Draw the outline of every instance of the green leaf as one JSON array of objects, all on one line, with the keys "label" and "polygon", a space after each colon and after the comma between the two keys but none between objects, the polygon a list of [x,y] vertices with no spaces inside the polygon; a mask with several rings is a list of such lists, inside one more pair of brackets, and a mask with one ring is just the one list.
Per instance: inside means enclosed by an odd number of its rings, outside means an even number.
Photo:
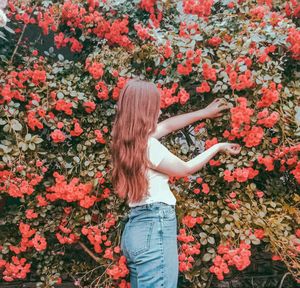
[{"label": "green leaf", "polygon": [[17,131],[21,131],[22,130],[22,126],[21,124],[18,120],[14,119],[12,119],[12,122],[11,120],[13,130]]},{"label": "green leaf", "polygon": [[29,147],[30,150],[35,150],[36,147],[34,143],[29,143],[28,147]]},{"label": "green leaf", "polygon": [[35,144],[39,144],[39,143],[43,142],[43,139],[36,136],[34,136],[32,140]]},{"label": "green leaf", "polygon": [[203,261],[206,262],[210,261],[212,257],[213,256],[209,253],[208,253],[204,254],[204,256],[202,258]]},{"label": "green leaf", "polygon": [[207,239],[210,244],[215,244],[215,239],[212,237],[208,237]]}]

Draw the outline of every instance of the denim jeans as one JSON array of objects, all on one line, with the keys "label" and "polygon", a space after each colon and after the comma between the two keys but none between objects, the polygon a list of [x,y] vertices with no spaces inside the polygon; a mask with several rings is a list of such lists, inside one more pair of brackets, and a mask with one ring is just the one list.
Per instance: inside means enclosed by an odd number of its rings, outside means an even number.
[{"label": "denim jeans", "polygon": [[162,202],[157,202],[131,208],[128,220],[124,228],[121,239],[121,249],[127,260],[127,265],[130,272],[130,280],[131,288],[154,288],[158,287],[171,288],[176,288],[178,281],[178,264],[177,227],[177,221],[175,207]]}]

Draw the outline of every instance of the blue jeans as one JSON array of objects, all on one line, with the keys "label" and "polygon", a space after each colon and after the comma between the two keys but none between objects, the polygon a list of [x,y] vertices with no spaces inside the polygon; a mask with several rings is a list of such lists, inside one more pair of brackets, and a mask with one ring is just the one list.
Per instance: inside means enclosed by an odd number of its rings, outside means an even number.
[{"label": "blue jeans", "polygon": [[131,288],[152,288],[156,287],[173,288],[177,288],[178,278],[178,264],[177,227],[177,221],[175,207],[161,202],[157,202],[131,208],[128,221],[125,226],[121,239],[121,249],[127,260],[127,265],[130,272],[130,280]]}]

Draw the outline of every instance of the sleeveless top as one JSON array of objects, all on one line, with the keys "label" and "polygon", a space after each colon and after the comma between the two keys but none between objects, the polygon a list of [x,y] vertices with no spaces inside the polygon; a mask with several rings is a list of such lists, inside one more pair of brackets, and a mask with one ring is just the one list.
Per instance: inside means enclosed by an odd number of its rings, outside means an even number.
[{"label": "sleeveless top", "polygon": [[[163,202],[170,205],[176,205],[176,199],[171,190],[168,183],[169,176],[158,171],[149,168],[147,171],[147,176],[149,181],[149,185],[148,189],[150,196],[140,202],[128,203],[129,207],[133,207],[146,204],[157,202]],[[149,137],[148,144],[147,154],[149,160],[154,167],[157,167],[163,159],[169,155],[173,155],[169,150],[154,137]]]}]

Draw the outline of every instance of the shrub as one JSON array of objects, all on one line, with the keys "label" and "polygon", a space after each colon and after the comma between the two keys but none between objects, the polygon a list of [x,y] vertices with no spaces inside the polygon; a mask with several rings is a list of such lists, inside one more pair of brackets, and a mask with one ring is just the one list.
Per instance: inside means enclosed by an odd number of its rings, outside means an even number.
[{"label": "shrub", "polygon": [[[0,100],[1,108],[0,159],[1,201],[0,269],[4,282],[29,278],[33,271],[39,275],[39,285],[50,287],[61,282],[64,274],[72,277],[76,285],[88,284],[92,287],[128,287],[129,275],[125,259],[120,250],[120,240],[123,224],[122,219],[128,208],[113,192],[110,180],[110,156],[108,146],[118,93],[129,78],[136,76],[154,81],[161,92],[163,113],[160,119],[204,108],[214,97],[224,97],[233,107],[219,119],[202,119],[185,128],[162,139],[163,143],[183,160],[190,159],[217,142],[230,141],[240,143],[243,147],[240,155],[233,157],[218,154],[199,173],[183,178],[170,177],[169,182],[177,201],[180,272],[195,287],[204,287],[210,272],[221,281],[232,269],[243,270],[251,264],[251,246],[264,244],[275,260],[283,261],[296,280],[300,281],[300,236],[299,185],[300,181],[299,142],[299,101],[300,89],[299,68],[300,52],[299,5],[294,1],[214,1],[105,0],[99,1],[44,1],[38,4],[34,1],[10,1],[5,12],[15,33],[7,36],[12,40],[0,48],[6,57],[1,57]],[[44,52],[36,49],[37,43],[24,36],[26,32],[38,27],[41,39],[52,37],[54,46]],[[71,59],[66,59],[62,50],[71,52]]]}]

